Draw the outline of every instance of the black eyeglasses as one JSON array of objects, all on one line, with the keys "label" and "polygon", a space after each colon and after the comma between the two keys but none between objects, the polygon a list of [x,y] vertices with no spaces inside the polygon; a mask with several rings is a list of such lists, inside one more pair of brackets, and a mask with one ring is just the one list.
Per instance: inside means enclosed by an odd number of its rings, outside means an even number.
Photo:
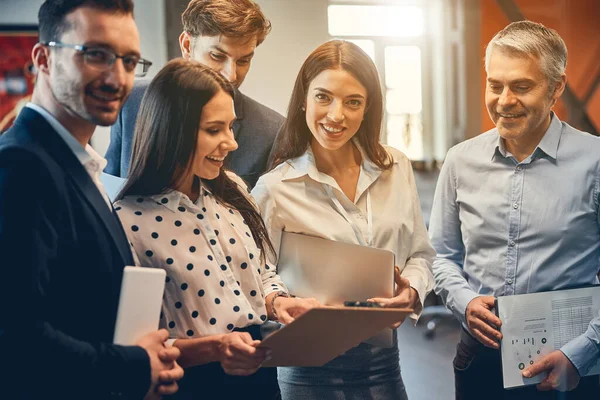
[{"label": "black eyeglasses", "polygon": [[144,77],[153,63],[134,54],[121,56],[116,54],[115,52],[106,48],[81,45],[75,45],[52,41],[49,42],[40,42],[44,46],[60,48],[71,48],[83,54],[85,64],[100,71],[104,71],[110,68],[118,58],[122,59],[125,70],[130,73],[134,73],[136,77]]}]

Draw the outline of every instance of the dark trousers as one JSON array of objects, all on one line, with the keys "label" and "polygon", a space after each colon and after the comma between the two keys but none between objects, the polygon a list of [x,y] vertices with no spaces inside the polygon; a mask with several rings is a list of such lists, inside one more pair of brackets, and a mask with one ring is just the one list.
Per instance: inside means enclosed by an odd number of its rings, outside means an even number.
[{"label": "dark trousers", "polygon": [[[180,400],[210,400],[214,399],[223,400],[280,400],[281,396],[278,384],[276,368],[261,368],[251,376],[237,376],[227,375],[223,370],[219,361],[194,367],[186,368],[184,377],[179,383],[179,391],[167,399]],[[242,329],[235,329],[236,331],[249,332],[254,340],[262,339],[259,325],[253,325]]]},{"label": "dark trousers", "polygon": [[536,389],[535,385],[522,388],[506,390],[503,387],[500,352],[486,347],[476,340],[470,334],[463,330],[461,336],[454,361],[456,400],[587,400],[600,399],[600,385],[598,376],[583,377],[577,388],[572,391],[566,392],[551,391],[547,392],[541,392]]}]

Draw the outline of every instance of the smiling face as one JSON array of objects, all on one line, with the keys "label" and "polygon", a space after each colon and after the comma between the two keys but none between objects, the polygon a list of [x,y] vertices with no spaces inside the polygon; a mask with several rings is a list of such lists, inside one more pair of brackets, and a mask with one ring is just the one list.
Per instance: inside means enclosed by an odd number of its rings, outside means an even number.
[{"label": "smiling face", "polygon": [[550,113],[551,109],[564,90],[564,79],[555,87],[551,87],[547,78],[543,73],[538,58],[509,52],[494,48],[490,56],[487,74],[487,84],[485,96],[486,104],[490,117],[496,126],[501,137],[507,140],[516,140],[541,139],[550,124]]},{"label": "smiling face", "polygon": [[[48,82],[54,99],[72,116],[96,125],[108,126],[114,124],[118,116],[119,111],[130,92],[134,82],[134,72],[126,72],[121,59],[117,59],[115,63],[104,72],[85,64],[83,54],[70,48],[50,49]],[[62,43],[110,49],[119,55],[139,55],[139,35],[132,15],[102,11],[87,7],[80,7],[65,17],[72,27],[59,38]]]},{"label": "smiling face", "polygon": [[188,32],[183,32],[180,38],[180,42],[184,58],[190,58],[203,64],[218,72],[236,88],[242,84],[249,70],[254,53],[257,46],[257,36],[244,37],[210,36],[199,36],[193,39]]},{"label": "smiling face", "polygon": [[318,145],[327,150],[333,151],[338,150],[348,144],[349,140],[356,134],[361,125],[365,113],[367,100],[367,90],[356,78],[346,71],[341,69],[329,69],[323,71],[311,81],[308,89],[306,101],[306,122],[313,136],[313,146]]},{"label": "smiling face", "polygon": [[202,109],[196,147],[195,156],[192,165],[192,174],[201,178],[209,180],[215,179],[218,176],[223,165],[223,161],[229,152],[236,150],[238,146],[234,138],[232,130],[232,126],[235,116],[232,97],[221,89]]}]

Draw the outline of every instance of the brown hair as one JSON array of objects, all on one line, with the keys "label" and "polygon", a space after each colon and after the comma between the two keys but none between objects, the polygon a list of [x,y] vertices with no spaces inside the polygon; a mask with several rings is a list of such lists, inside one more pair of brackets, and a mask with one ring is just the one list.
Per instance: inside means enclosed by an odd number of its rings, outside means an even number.
[{"label": "brown hair", "polygon": [[271,30],[271,22],[265,17],[260,8],[256,3],[250,0],[191,0],[182,16],[183,30],[189,33],[192,37],[205,36],[223,36],[236,38],[252,36],[257,36],[257,46],[261,44]]},{"label": "brown hair", "polygon": [[60,41],[62,35],[68,30],[72,28],[66,18],[68,14],[82,7],[90,7],[98,10],[117,13],[133,15],[134,5],[132,0],[46,0],[40,7],[38,14],[38,21],[39,39],[41,42]]},{"label": "brown hair", "polygon": [[[142,100],[136,124],[131,160],[131,168],[125,184],[116,199],[129,195],[147,196],[164,193],[171,189],[179,186],[192,172],[192,164],[195,156],[202,109],[219,91],[224,91],[234,98],[234,89],[225,79],[211,69],[197,62],[180,59],[176,59],[169,62],[154,78],[149,85]],[[212,180],[203,181],[219,201],[238,210],[248,225],[256,245],[263,254],[274,251],[265,226],[259,213],[237,184],[227,176],[225,171],[222,167],[218,177]]]},{"label": "brown hair", "polygon": [[325,70],[332,69],[341,69],[348,72],[360,82],[367,90],[367,103],[364,118],[356,134],[357,139],[371,161],[383,169],[391,168],[392,162],[391,157],[380,143],[380,137],[383,115],[383,101],[381,87],[378,72],[373,62],[367,54],[355,44],[342,40],[332,40],[323,44],[313,51],[304,62],[298,74],[292,93],[288,109],[287,118],[275,141],[268,166],[272,168],[290,159],[301,156],[306,150],[312,139],[312,135],[306,123],[305,113],[302,109],[307,97],[307,92],[310,84],[315,77]]}]

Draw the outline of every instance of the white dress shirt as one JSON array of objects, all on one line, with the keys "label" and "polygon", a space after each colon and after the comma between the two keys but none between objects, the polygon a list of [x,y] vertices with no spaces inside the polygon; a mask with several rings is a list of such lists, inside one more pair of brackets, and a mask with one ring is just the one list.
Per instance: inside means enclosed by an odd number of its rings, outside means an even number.
[{"label": "white dress shirt", "polygon": [[104,198],[108,206],[112,210],[111,202],[100,179],[101,174],[107,164],[107,160],[100,156],[88,143],[84,148],[64,126],[50,113],[42,107],[33,103],[27,103],[25,106],[37,112],[46,120],[65,142],[69,148],[70,148],[86,170]]},{"label": "white dress shirt", "polygon": [[261,254],[254,241],[249,228],[239,212],[218,201],[206,187],[201,186],[199,198],[193,203],[184,193],[173,190],[168,193],[145,197],[127,196],[114,204],[142,267],[164,268],[167,273],[161,325],[169,330],[171,338],[187,338],[226,333],[234,329],[262,323],[267,320],[265,297],[273,292],[288,291],[271,264],[262,262]]},{"label": "white dress shirt", "polygon": [[[372,247],[394,251],[396,258],[396,263],[402,270],[402,276],[408,279],[412,287],[418,292],[421,305],[411,317],[416,320],[422,308],[422,303],[433,286],[431,267],[435,253],[430,243],[423,219],[411,165],[406,156],[396,149],[385,148],[393,158],[393,167],[384,171],[367,158],[357,141],[353,141],[362,154],[362,160],[354,201],[348,199],[333,178],[318,171],[311,147],[301,156],[285,162],[260,178],[252,193],[259,205],[275,249],[279,249],[282,231],[300,233],[348,243],[363,244],[370,242]],[[338,211],[338,205],[343,206],[343,212]],[[328,192],[336,197],[331,198]]]}]

